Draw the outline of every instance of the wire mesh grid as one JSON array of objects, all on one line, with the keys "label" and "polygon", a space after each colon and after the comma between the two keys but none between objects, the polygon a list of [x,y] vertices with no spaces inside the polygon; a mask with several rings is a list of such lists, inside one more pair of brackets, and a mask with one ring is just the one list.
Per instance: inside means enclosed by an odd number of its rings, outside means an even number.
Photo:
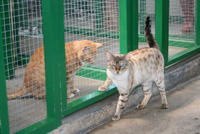
[{"label": "wire mesh grid", "polygon": [[[170,10],[169,29],[169,39],[171,40],[169,46],[170,44],[169,54],[170,52],[169,56],[171,56],[181,52],[194,46],[194,37],[195,39],[194,32],[194,27],[195,9],[195,0],[170,0]],[[173,42],[174,40],[179,42]]]},{"label": "wire mesh grid", "polygon": [[[118,0],[65,0],[64,3],[65,25],[66,31],[65,35],[66,43],[74,41],[80,41],[78,45],[81,51],[81,46],[86,46],[90,43],[81,40],[88,40],[97,43],[101,43],[102,45],[101,47],[97,48],[97,52],[96,57],[92,53],[89,58],[95,59],[94,64],[88,64],[84,65],[82,60],[78,59],[74,62],[81,64],[81,68],[78,64],[73,68],[67,68],[67,72],[76,73],[74,80],[75,88],[79,88],[80,92],[76,94],[74,98],[68,99],[68,102],[70,102],[96,91],[106,78],[106,76],[99,72],[105,72],[106,68],[106,51],[109,51],[113,53],[119,53],[119,9]],[[67,83],[69,88],[70,80],[72,81],[74,79],[70,79],[67,75]],[[71,51],[70,54],[77,53],[72,51]],[[67,62],[69,63],[69,58],[66,58]],[[68,91],[73,90],[73,89],[68,89]],[[67,65],[65,66],[71,66]]]},{"label": "wire mesh grid", "polygon": [[139,44],[138,48],[149,47],[145,38],[144,35],[145,22],[147,15],[150,15],[151,19],[151,29],[152,33],[154,36],[155,38],[155,0],[139,0],[138,5],[138,10],[139,16],[138,14],[139,18],[138,21],[139,27],[138,25],[139,39]]},{"label": "wire mesh grid", "polygon": [[[14,0],[16,1],[8,0],[2,0],[1,11],[2,16],[1,21],[3,22],[2,26],[4,30],[2,32],[3,36],[4,48],[4,52],[6,64],[5,66],[13,65],[13,68],[8,68],[14,70],[15,74],[13,79],[6,80],[7,92],[13,92],[18,91],[22,88],[26,86],[26,90],[32,94],[39,92],[43,88],[40,83],[34,83],[34,80],[25,80],[34,77],[34,72],[35,68],[33,67],[39,62],[43,62],[44,58],[35,59],[35,60],[28,64],[29,68],[22,64],[23,60],[27,61],[28,57],[33,55],[34,53],[43,43],[42,39],[38,35],[37,27],[31,26],[33,21],[36,25],[40,25],[38,20],[42,19],[41,18],[41,1],[25,0]],[[8,101],[9,118],[10,128],[10,132],[14,133],[39,121],[46,118],[46,100],[42,100],[34,98],[33,99],[29,93],[25,98],[21,96],[17,97],[17,99],[9,100]],[[40,75],[37,76],[40,81],[42,79]],[[13,75],[9,74],[9,70],[5,70],[8,75]],[[41,70],[40,74],[44,74],[44,70]],[[43,65],[39,65],[40,68],[43,68]],[[35,58],[40,55],[35,54]],[[29,86],[35,84],[34,87]],[[31,88],[34,89],[31,93]],[[35,36],[29,36],[33,34]],[[6,49],[8,48],[14,48],[12,49]]]}]

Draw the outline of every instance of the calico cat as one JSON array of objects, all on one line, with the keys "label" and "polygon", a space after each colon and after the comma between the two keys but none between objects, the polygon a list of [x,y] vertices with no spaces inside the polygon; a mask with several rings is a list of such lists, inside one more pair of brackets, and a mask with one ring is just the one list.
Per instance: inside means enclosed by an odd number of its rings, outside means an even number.
[{"label": "calico cat", "polygon": [[[97,54],[97,48],[103,45],[100,43],[95,43],[91,41],[87,40],[82,40],[80,41],[76,41],[65,44],[66,71],[67,83],[67,98],[71,98],[75,96],[75,93],[79,92],[79,89],[75,88],[74,85],[74,76],[76,72],[82,68],[83,64],[93,64]],[[24,77],[24,84],[20,90],[13,92],[7,93],[7,98],[10,99],[14,99],[16,98],[24,95],[33,92],[33,96],[40,99],[45,97],[45,91],[44,89],[46,84],[45,83],[45,74],[44,53],[44,47],[43,45],[39,48],[38,48],[32,56],[26,68],[26,71]]]},{"label": "calico cat", "polygon": [[155,82],[160,93],[162,102],[162,108],[166,109],[168,106],[165,89],[164,80],[164,59],[162,54],[159,50],[159,47],[152,34],[151,31],[150,17],[146,17],[145,36],[147,40],[150,47],[138,49],[134,51],[128,53],[124,55],[114,54],[112,54],[109,52],[106,53],[107,57],[107,78],[105,82],[98,90],[101,91],[105,91],[113,81],[114,85],[115,84],[118,90],[120,95],[119,97],[117,106],[116,111],[112,119],[113,120],[119,120],[122,112],[125,107],[126,103],[127,103],[130,92],[138,85],[141,84],[143,88],[144,96],[144,98],[140,105],[137,106],[138,109],[141,109],[145,107],[149,100],[152,94],[151,89],[153,80]]}]

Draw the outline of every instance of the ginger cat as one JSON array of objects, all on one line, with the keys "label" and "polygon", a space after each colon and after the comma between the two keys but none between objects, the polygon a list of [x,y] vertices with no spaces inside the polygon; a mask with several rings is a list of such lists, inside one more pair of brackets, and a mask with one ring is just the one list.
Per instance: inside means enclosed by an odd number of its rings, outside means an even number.
[{"label": "ginger cat", "polygon": [[115,114],[112,119],[113,120],[119,120],[122,112],[125,107],[126,103],[127,103],[130,92],[138,85],[142,84],[144,94],[144,98],[140,105],[137,106],[138,110],[144,108],[147,104],[152,94],[151,89],[153,80],[155,82],[160,93],[162,102],[162,108],[166,109],[168,106],[165,90],[164,79],[164,59],[162,54],[159,49],[159,47],[153,36],[151,32],[150,18],[149,15],[146,19],[145,34],[145,36],[147,40],[150,47],[138,49],[134,51],[128,53],[124,55],[114,54],[112,54],[109,52],[106,53],[107,57],[107,79],[103,85],[97,90],[101,91],[105,91],[108,88],[112,81],[115,84],[120,94]]},{"label": "ginger cat", "polygon": [[[75,88],[74,85],[74,76],[77,71],[81,69],[84,64],[93,64],[97,54],[97,48],[103,45],[100,43],[95,43],[91,41],[87,40],[82,40],[80,41],[76,41],[65,44],[66,71],[67,83],[67,98],[71,98],[75,96],[75,93],[79,92],[79,89]],[[43,45],[39,48],[38,48],[32,56],[26,68],[26,71],[24,77],[24,84],[21,89],[14,92],[7,93],[7,98],[10,99],[14,99],[29,93],[33,93],[33,96],[40,99],[44,98],[46,94],[45,89],[46,82],[45,79],[45,72],[44,51],[44,47]]]}]

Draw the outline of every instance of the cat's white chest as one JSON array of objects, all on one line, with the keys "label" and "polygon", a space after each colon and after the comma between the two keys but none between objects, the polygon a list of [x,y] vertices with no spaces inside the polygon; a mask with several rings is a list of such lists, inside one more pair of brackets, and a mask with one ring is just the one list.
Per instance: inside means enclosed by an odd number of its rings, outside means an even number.
[{"label": "cat's white chest", "polygon": [[127,93],[128,87],[128,82],[129,84],[128,79],[129,71],[128,70],[119,75],[117,75],[113,73],[109,70],[107,68],[107,74],[108,76],[116,86],[120,94],[121,93]]}]

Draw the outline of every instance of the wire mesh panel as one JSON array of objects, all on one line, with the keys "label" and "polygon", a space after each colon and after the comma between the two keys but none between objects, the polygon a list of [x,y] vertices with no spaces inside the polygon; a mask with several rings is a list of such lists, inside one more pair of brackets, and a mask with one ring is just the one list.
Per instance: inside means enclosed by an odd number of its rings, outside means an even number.
[{"label": "wire mesh panel", "polygon": [[[70,58],[66,58],[67,77],[67,81],[68,95],[70,94],[70,89],[73,93],[73,90],[78,88],[81,91],[78,93],[76,93],[74,98],[71,98],[68,96],[68,102],[78,99],[95,91],[97,91],[98,88],[103,82],[106,78],[105,71],[106,73],[106,51],[109,51],[113,53],[119,53],[119,9],[118,0],[65,0],[64,4],[65,24],[66,33],[65,36],[67,46],[66,51],[66,55],[75,55],[79,52],[78,56],[72,63]],[[103,44],[95,50],[95,43],[98,44]],[[88,54],[88,58],[84,61],[80,56],[84,57]],[[75,89],[71,86],[74,81]],[[73,45],[69,45],[71,41],[75,43]],[[94,62],[87,62],[87,60],[94,60]],[[71,50],[75,48],[78,51]],[[77,63],[77,64],[72,67],[72,64],[74,64]],[[90,46],[91,42],[93,44],[92,47]],[[76,74],[74,78],[73,77],[74,74]],[[83,52],[83,55],[80,53]]]},{"label": "wire mesh panel", "polygon": [[[17,0],[13,1],[9,0],[3,0],[1,4],[1,19],[3,32],[2,33],[3,37],[4,57],[5,57],[4,61],[7,61],[5,66],[9,66],[6,73],[10,73],[9,69],[15,70],[13,74],[7,74],[14,78],[6,80],[6,84],[8,95],[9,100],[8,101],[9,117],[10,127],[10,132],[13,133],[18,131],[39,121],[46,118],[46,99],[38,99],[34,96],[44,91],[45,86],[44,71],[44,55],[42,46],[43,42],[41,31],[41,1],[39,0],[35,1],[31,0]],[[29,63],[28,62],[31,56],[31,59]],[[24,96],[25,94],[29,94],[25,97]]]},{"label": "wire mesh panel", "polygon": [[154,36],[155,38],[155,0],[139,0],[138,5],[139,8],[138,9],[139,17],[138,22],[139,20],[138,24],[139,24],[138,28],[139,34],[139,47],[137,48],[149,47],[145,38],[144,35],[145,22],[147,15],[150,15],[151,19],[151,29]]},{"label": "wire mesh panel", "polygon": [[194,45],[194,38],[195,40],[194,31],[194,27],[195,9],[195,0],[170,0],[170,8],[169,27],[169,40],[170,38],[169,47],[169,56],[172,56],[190,48],[192,48]]}]

